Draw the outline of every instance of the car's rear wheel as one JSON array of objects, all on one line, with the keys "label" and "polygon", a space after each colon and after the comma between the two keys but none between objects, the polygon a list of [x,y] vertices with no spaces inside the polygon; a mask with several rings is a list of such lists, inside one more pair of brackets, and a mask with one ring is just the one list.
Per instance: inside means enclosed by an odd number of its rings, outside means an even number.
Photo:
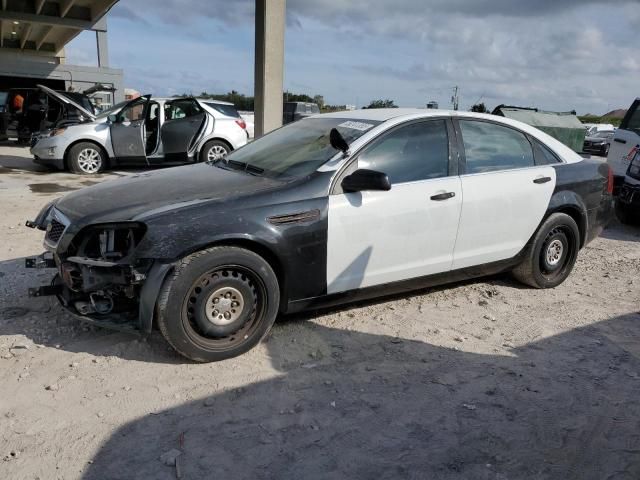
[{"label": "car's rear wheel", "polygon": [[575,264],[580,246],[580,232],[575,220],[569,215],[562,213],[555,213],[548,217],[538,230],[526,252],[524,260],[513,271],[514,276],[521,282],[536,288],[552,288],[562,283],[570,274]]},{"label": "car's rear wheel", "polygon": [[163,335],[176,351],[189,359],[200,362],[213,362],[237,356],[253,348],[268,333],[276,318],[279,308],[280,295],[278,280],[269,263],[253,252],[235,247],[219,246],[195,253],[183,259],[163,288],[158,303],[158,325]]},{"label": "car's rear wheel", "polygon": [[73,173],[79,174],[90,175],[97,174],[103,171],[106,165],[106,156],[103,150],[95,144],[88,142],[82,142],[73,146],[69,151],[67,161],[69,168]]},{"label": "car's rear wheel", "polygon": [[217,140],[211,140],[206,143],[202,149],[200,153],[200,161],[203,162],[208,161],[212,162],[225,157],[229,153],[231,152],[231,148],[225,142]]}]

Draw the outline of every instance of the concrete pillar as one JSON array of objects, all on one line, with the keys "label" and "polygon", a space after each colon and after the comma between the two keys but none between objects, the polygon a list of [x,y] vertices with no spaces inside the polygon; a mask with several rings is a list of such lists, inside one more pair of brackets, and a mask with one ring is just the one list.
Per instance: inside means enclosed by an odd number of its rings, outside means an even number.
[{"label": "concrete pillar", "polygon": [[256,138],[282,125],[283,109],[284,42],[286,18],[286,0],[256,0],[255,27],[255,84],[254,88],[255,134]]},{"label": "concrete pillar", "polygon": [[96,31],[97,52],[98,62],[98,67],[108,67],[109,65],[108,55],[107,32],[105,31]]}]

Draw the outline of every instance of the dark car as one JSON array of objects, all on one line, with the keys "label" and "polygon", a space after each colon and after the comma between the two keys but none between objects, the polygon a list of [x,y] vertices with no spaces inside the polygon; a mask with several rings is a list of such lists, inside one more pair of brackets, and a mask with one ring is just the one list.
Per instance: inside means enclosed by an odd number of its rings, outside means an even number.
[{"label": "dark car", "polygon": [[506,271],[533,288],[553,288],[565,280],[572,270],[580,249],[598,235],[611,216],[612,175],[607,164],[586,159],[537,129],[509,119],[473,113],[399,109],[382,109],[318,115],[283,127],[218,160],[119,179],[74,192],[45,207],[30,226],[45,230],[45,247],[53,255],[28,260],[28,265],[57,268],[51,285],[30,290],[33,296],[55,294],[70,313],[94,324],[150,333],[154,321],[170,344],[184,356],[197,361],[213,361],[236,356],[255,346],[271,327],[278,315]]},{"label": "dark car", "polygon": [[640,219],[640,145],[636,145],[629,153],[629,166],[625,177],[618,193],[615,204],[617,217],[623,223],[637,223]]},{"label": "dark car", "polygon": [[283,124],[286,124],[294,122],[313,115],[319,114],[320,110],[317,104],[306,102],[285,102],[283,106]]},{"label": "dark car", "polygon": [[[67,92],[55,91],[45,86],[38,85],[38,88],[20,88],[10,89],[7,93],[2,114],[0,138],[17,137],[20,143],[29,143],[34,133],[75,124],[94,118],[96,112],[93,105],[85,92]],[[92,87],[88,93],[94,93],[98,91],[114,91],[111,87],[100,86],[100,88]],[[22,110],[17,110],[13,100],[18,96],[22,97]]]},{"label": "dark car", "polygon": [[608,155],[610,144],[616,132],[612,130],[611,131],[603,130],[595,133],[586,137],[585,138],[583,146],[583,152],[605,157]]}]

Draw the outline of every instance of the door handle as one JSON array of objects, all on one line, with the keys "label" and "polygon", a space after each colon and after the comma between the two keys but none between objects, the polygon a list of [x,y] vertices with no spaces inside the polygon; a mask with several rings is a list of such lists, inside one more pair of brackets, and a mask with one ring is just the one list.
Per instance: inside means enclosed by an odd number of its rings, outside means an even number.
[{"label": "door handle", "polygon": [[543,184],[548,182],[552,180],[551,177],[539,177],[533,180],[533,182],[537,184]]},{"label": "door handle", "polygon": [[619,143],[626,144],[627,142],[626,140],[619,138],[615,138],[614,141]]},{"label": "door handle", "polygon": [[455,196],[455,192],[446,192],[444,193],[436,194],[431,196],[430,199],[434,201],[443,201],[454,197]]}]

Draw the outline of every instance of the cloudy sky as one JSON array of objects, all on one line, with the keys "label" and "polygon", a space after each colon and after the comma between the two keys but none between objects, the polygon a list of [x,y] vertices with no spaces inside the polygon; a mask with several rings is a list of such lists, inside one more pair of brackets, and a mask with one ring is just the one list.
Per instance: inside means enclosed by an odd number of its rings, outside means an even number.
[{"label": "cloudy sky", "polygon": [[[460,86],[460,107],[466,109],[479,100],[491,108],[500,103],[601,114],[615,108],[627,108],[635,97],[640,96],[640,40],[640,0],[288,0],[285,65],[285,90],[324,96],[327,103],[365,105],[374,98],[392,98],[399,106],[421,106],[433,99],[441,106],[448,109],[453,86]],[[120,0],[109,15],[110,65],[124,69],[126,86],[158,95],[236,90],[251,95],[253,90],[254,0]],[[95,65],[95,35],[86,31],[66,48],[69,63]]]}]

